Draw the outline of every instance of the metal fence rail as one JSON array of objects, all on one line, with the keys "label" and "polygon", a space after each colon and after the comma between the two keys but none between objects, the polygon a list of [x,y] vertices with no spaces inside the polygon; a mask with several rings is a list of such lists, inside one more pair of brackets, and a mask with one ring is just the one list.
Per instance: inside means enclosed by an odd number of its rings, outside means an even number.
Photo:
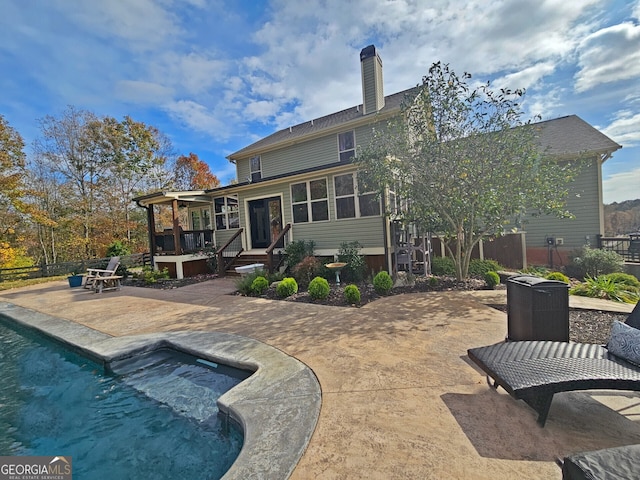
[{"label": "metal fence rail", "polygon": [[640,233],[622,237],[604,237],[602,236],[598,237],[598,248],[606,250],[614,251],[623,257],[624,260],[628,262],[640,262]]},{"label": "metal fence rail", "polygon": [[[56,276],[74,273],[83,273],[89,268],[103,268],[109,263],[109,258],[98,258],[69,262],[63,262],[52,264],[45,264],[23,267],[0,269],[0,282],[12,280],[31,278],[38,278]],[[127,268],[142,266],[151,264],[151,258],[149,253],[143,253],[121,256],[121,265]]]}]

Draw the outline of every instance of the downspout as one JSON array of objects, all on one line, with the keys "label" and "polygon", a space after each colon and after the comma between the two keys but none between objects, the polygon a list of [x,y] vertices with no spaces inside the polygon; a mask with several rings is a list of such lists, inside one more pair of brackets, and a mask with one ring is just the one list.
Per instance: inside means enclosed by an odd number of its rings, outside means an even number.
[{"label": "downspout", "polygon": [[385,268],[388,274],[392,275],[390,257],[391,253],[389,251],[389,223],[387,215],[385,214],[387,205],[387,191],[386,187],[384,193],[382,196],[382,203],[383,213],[382,217],[383,227],[383,238],[384,242],[383,244],[384,248]]}]

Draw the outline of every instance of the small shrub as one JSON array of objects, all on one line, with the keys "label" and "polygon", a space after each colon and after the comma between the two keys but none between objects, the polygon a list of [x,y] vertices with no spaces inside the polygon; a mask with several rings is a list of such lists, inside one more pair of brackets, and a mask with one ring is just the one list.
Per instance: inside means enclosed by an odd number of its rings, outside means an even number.
[{"label": "small shrub", "polygon": [[434,288],[438,286],[439,284],[440,283],[438,278],[434,276],[431,276],[429,279],[428,284],[429,282],[429,286]]},{"label": "small shrub", "polygon": [[329,284],[327,280],[321,277],[317,276],[309,283],[308,290],[310,297],[314,300],[322,300],[326,299],[329,295],[330,289]]},{"label": "small shrub", "polygon": [[374,277],[373,282],[374,288],[377,293],[381,295],[385,295],[389,294],[393,286],[393,281],[390,275],[385,271],[381,271]]},{"label": "small shrub", "polygon": [[570,290],[570,294],[574,295],[611,300],[626,303],[636,303],[640,298],[639,292],[630,290],[628,286],[620,283],[616,283],[605,275],[598,277],[586,277],[585,282],[576,286]]},{"label": "small shrub", "polygon": [[285,247],[284,252],[286,256],[285,263],[288,269],[292,269],[302,261],[306,257],[314,257],[315,243],[312,239],[308,241],[304,240],[298,240],[290,243]]},{"label": "small shrub", "polygon": [[159,280],[165,279],[169,279],[169,273],[167,268],[163,268],[162,270],[155,270],[151,267],[147,265],[143,267],[141,272],[137,273],[135,277],[142,280],[145,284],[149,285],[155,283]]},{"label": "small shrub", "polygon": [[552,280],[561,281],[566,283],[570,283],[570,279],[566,275],[561,272],[554,271],[546,275],[545,279]]},{"label": "small shrub", "polygon": [[260,271],[255,271],[240,277],[236,280],[236,287],[241,294],[246,296],[250,296],[254,293],[253,288],[253,283],[255,279],[261,276],[264,276],[264,272]]},{"label": "small shrub", "polygon": [[365,257],[360,254],[362,247],[358,241],[352,242],[342,242],[338,252],[338,262],[348,263],[342,270],[340,274],[342,281],[359,282],[364,279],[366,272],[366,264]]},{"label": "small shrub", "polygon": [[622,272],[624,262],[622,257],[614,251],[607,250],[595,249],[585,246],[576,254],[572,258],[568,270],[570,274],[578,278],[597,277],[601,275],[618,272]]},{"label": "small shrub", "polygon": [[640,290],[640,281],[634,276],[630,274],[620,272],[612,273],[603,276],[613,281],[614,283],[626,285],[635,288],[636,290]]},{"label": "small shrub", "polygon": [[116,240],[107,247],[106,254],[107,257],[119,256],[123,256],[130,255],[131,253],[130,247],[121,241]]},{"label": "small shrub", "polygon": [[548,268],[547,268],[543,266],[537,266],[533,265],[519,271],[519,273],[535,276],[542,277],[546,277],[546,276],[549,272]]},{"label": "small shrub", "polygon": [[288,297],[298,292],[298,285],[295,279],[291,277],[287,277],[278,283],[276,288],[276,292],[279,297],[284,298]]},{"label": "small shrub", "polygon": [[253,280],[251,286],[251,292],[255,295],[262,295],[269,286],[269,282],[264,276],[260,275]]},{"label": "small shrub", "polygon": [[500,283],[500,278],[498,274],[494,271],[489,271],[484,274],[484,279],[488,287],[488,288],[493,289]]},{"label": "small shrub", "polygon": [[469,264],[469,269],[468,271],[469,275],[478,277],[483,278],[485,274],[491,271],[496,272],[501,268],[498,262],[494,260],[488,260],[472,259]]},{"label": "small shrub", "polygon": [[434,257],[431,261],[431,269],[433,275],[442,276],[451,276],[456,274],[456,271],[454,261],[449,257]]},{"label": "small shrub", "polygon": [[346,301],[351,304],[359,304],[361,299],[361,293],[356,285],[351,284],[345,287],[344,292],[344,296]]},{"label": "small shrub", "polygon": [[321,274],[323,267],[317,258],[312,256],[307,256],[293,268],[292,275],[297,281],[299,286],[305,287],[310,284],[311,280]]}]

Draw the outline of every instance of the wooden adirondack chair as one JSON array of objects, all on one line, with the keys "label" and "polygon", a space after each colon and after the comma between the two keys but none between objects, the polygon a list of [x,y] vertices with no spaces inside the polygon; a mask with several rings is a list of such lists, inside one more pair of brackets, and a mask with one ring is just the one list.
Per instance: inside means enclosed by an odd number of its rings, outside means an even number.
[{"label": "wooden adirondack chair", "polygon": [[89,268],[85,275],[85,279],[84,288],[90,289],[95,288],[96,278],[101,277],[110,277],[115,276],[116,271],[120,263],[120,256],[113,256],[110,260],[106,268],[102,269]]}]

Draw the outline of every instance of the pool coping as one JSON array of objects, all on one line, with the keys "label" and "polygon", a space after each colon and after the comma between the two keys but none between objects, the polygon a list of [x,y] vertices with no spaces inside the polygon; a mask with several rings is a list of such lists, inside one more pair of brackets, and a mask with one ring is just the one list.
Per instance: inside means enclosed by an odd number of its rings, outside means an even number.
[{"label": "pool coping", "polygon": [[321,404],[321,389],[315,374],[302,362],[269,345],[247,337],[217,332],[191,331],[171,332],[114,337],[77,323],[8,303],[0,302],[0,314],[21,326],[38,331],[101,364],[108,370],[110,363],[161,348],[172,348],[207,360],[254,371],[253,375],[220,397],[218,404],[220,411],[238,423],[244,431],[244,442],[240,454],[223,479],[228,480],[255,478],[286,479],[290,476],[305,450],[315,429],[319,417]]}]

